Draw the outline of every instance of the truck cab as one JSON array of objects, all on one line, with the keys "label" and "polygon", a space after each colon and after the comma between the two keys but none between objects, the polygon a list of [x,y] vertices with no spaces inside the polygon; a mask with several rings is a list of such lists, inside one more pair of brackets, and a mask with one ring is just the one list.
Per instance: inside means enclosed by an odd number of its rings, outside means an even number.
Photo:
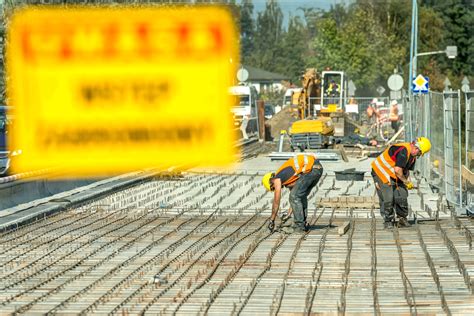
[{"label": "truck cab", "polygon": [[256,119],[257,115],[257,104],[258,94],[256,89],[254,86],[246,85],[241,85],[233,86],[229,88],[229,93],[233,96],[235,101],[233,106],[231,110],[233,114],[236,125],[240,125],[244,117],[248,118],[249,120]]}]

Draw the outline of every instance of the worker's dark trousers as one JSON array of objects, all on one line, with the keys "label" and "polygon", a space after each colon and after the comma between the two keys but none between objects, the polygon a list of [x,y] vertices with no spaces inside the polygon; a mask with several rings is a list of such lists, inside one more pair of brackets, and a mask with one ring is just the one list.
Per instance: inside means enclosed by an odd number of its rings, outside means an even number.
[{"label": "worker's dark trousers", "polygon": [[399,128],[399,122],[397,121],[392,121],[391,124],[391,126],[395,133],[398,132]]},{"label": "worker's dark trousers", "polygon": [[289,200],[291,206],[293,210],[294,218],[294,222],[295,228],[301,230],[305,230],[308,203],[307,198],[311,191],[318,182],[323,172],[323,168],[319,161],[315,161],[313,168],[309,173],[302,174],[295,184],[290,193]]},{"label": "worker's dark trousers", "polygon": [[408,214],[408,192],[406,188],[402,186],[398,185],[393,181],[389,184],[384,184],[381,179],[377,176],[373,174],[374,181],[376,185],[376,189],[380,204],[380,213],[385,222],[392,222],[395,220],[395,216],[394,209],[395,209],[397,216],[400,217],[407,218]]}]

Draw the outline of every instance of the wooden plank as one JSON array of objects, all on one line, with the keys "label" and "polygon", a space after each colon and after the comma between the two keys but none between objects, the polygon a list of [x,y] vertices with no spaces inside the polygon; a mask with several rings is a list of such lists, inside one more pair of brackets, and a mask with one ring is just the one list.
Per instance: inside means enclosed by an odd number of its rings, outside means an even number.
[{"label": "wooden plank", "polygon": [[350,221],[347,221],[343,223],[343,225],[338,228],[338,232],[339,236],[341,236],[345,234],[349,228],[350,226]]},{"label": "wooden plank", "polygon": [[337,144],[336,147],[337,150],[339,150],[339,152],[342,158],[345,162],[349,162],[348,158],[343,145],[341,144]]}]

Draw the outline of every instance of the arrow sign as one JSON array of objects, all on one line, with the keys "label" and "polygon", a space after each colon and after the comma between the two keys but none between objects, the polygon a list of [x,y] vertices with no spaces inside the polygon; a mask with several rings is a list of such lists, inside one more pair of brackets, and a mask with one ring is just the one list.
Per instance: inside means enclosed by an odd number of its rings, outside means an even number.
[{"label": "arrow sign", "polygon": [[378,95],[382,95],[385,91],[385,88],[384,88],[381,86],[380,86],[375,90],[380,94]]},{"label": "arrow sign", "polygon": [[420,93],[424,94],[428,93],[429,89],[429,78],[424,76],[420,74],[415,78],[412,81],[412,89],[413,93]]}]

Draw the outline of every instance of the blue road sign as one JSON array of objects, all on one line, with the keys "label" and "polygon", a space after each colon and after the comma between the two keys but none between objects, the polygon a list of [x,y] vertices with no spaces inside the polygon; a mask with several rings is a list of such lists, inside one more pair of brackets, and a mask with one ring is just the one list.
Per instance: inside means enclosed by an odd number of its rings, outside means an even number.
[{"label": "blue road sign", "polygon": [[429,90],[429,78],[424,76],[420,74],[415,78],[412,81],[412,89],[413,93],[418,93],[427,94]]}]

